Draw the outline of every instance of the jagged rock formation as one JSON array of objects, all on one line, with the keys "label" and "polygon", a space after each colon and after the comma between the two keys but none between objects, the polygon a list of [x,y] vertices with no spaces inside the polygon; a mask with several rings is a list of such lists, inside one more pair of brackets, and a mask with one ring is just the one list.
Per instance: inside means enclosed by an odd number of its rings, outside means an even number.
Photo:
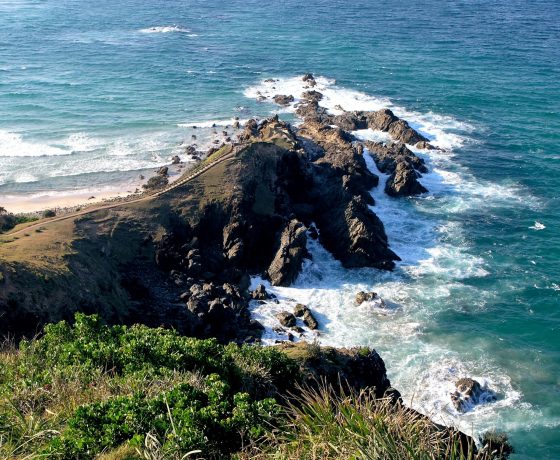
[{"label": "jagged rock formation", "polygon": [[[288,286],[297,278],[307,254],[307,237],[316,238],[346,267],[373,267],[390,270],[399,258],[389,247],[383,224],[374,212],[374,201],[369,191],[379,185],[379,178],[368,170],[364,155],[371,154],[381,172],[390,174],[385,191],[392,196],[406,196],[425,192],[418,180],[427,169],[422,160],[402,143],[418,140],[428,149],[428,142],[389,110],[373,112],[345,112],[334,117],[318,104],[323,97],[317,90],[309,90],[296,110],[304,121],[297,129],[275,117],[259,122],[251,119],[238,136],[235,156],[213,167],[190,182],[174,187],[151,200],[92,212],[82,217],[46,226],[40,237],[32,234],[0,244],[0,271],[2,282],[0,293],[1,334],[33,334],[41,324],[62,319],[70,319],[75,311],[98,312],[110,322],[160,324],[174,327],[183,333],[202,337],[213,336],[223,340],[256,340],[262,328],[251,320],[247,307],[251,297],[247,291],[250,274],[261,274],[274,285]],[[350,131],[371,127],[389,132],[401,141],[390,145],[357,142]],[[152,181],[155,187],[166,183],[166,168],[162,168]],[[253,292],[253,298],[263,300],[269,297],[264,288]],[[318,327],[309,310],[303,317],[309,327]],[[227,145],[207,153],[232,152],[233,146]],[[306,82],[313,88],[315,81],[312,76],[306,76]]]}]

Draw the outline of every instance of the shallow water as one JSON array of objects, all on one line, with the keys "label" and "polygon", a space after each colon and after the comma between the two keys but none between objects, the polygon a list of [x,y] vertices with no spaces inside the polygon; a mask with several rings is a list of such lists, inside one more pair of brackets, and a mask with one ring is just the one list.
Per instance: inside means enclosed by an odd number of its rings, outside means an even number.
[{"label": "shallow water", "polygon": [[[165,8],[147,1],[95,2],[56,0],[0,0],[0,206],[3,196],[93,188],[134,177],[167,162],[195,134],[202,147],[221,135],[222,127],[236,116],[242,119],[274,112],[278,107],[254,101],[255,90],[268,90],[264,78],[282,78],[275,90],[297,91],[301,73],[319,74],[327,105],[341,104],[345,109],[390,107],[428,135],[446,151],[423,153],[431,172],[421,180],[431,193],[411,200],[394,200],[382,194],[382,186],[372,191],[377,203],[374,209],[384,221],[392,248],[404,259],[393,274],[370,270],[344,270],[318,245],[310,244],[314,257],[293,288],[277,291],[280,298],[307,302],[318,314],[322,327],[321,341],[340,345],[363,344],[374,346],[386,361],[391,381],[412,405],[476,433],[493,426],[508,431],[520,458],[555,458],[560,447],[560,309],[559,226],[560,128],[560,4],[554,1],[440,2],[377,2],[369,4],[313,0],[304,4],[290,0],[275,3],[166,1]],[[498,394],[499,400],[459,415],[448,406],[452,381],[463,375],[477,377]],[[359,289],[375,290],[387,301],[387,310],[354,305],[353,297]],[[214,136],[211,125],[223,120]],[[376,136],[374,132],[359,132],[360,137]],[[281,115],[291,120],[289,110]]]}]

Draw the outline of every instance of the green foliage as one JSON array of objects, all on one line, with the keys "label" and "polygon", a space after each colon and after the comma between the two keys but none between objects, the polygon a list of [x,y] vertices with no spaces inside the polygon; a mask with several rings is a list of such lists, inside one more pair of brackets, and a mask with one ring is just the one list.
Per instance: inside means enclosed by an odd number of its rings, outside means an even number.
[{"label": "green foliage", "polygon": [[38,220],[38,217],[34,217],[22,215],[15,215],[7,212],[4,208],[0,208],[0,233],[6,232],[12,229],[17,225],[24,223],[32,222]]},{"label": "green foliage", "polygon": [[91,458],[100,453],[130,443],[140,446],[149,434],[156,440],[166,459],[201,448],[205,456],[220,456],[239,450],[242,445],[264,435],[280,412],[274,397],[278,391],[293,387],[299,379],[299,371],[294,362],[274,349],[255,346],[220,345],[214,339],[202,340],[180,336],[174,331],[137,326],[107,326],[96,316],[77,314],[73,326],[64,321],[46,326],[42,338],[20,342],[19,349],[0,354],[0,439],[0,455],[16,451],[20,454],[40,452],[50,458]]}]

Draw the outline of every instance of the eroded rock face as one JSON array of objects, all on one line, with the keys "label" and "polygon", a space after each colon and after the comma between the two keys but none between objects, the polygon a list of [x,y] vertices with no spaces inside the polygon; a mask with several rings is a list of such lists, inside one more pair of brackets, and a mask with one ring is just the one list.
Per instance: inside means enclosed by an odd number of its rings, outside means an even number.
[{"label": "eroded rock face", "polygon": [[366,116],[358,112],[344,112],[343,114],[339,115],[333,117],[332,123],[347,131],[353,131],[368,128],[368,121]]},{"label": "eroded rock face", "polygon": [[372,129],[387,132],[397,141],[406,144],[415,145],[420,142],[429,142],[428,139],[409,126],[408,122],[398,118],[390,109],[382,109],[382,110],[371,112],[363,112],[368,121],[368,127]]},{"label": "eroded rock face", "polygon": [[429,191],[418,182],[418,175],[412,167],[404,161],[398,162],[395,170],[389,177],[386,183],[385,192],[389,195],[395,197],[418,195]]},{"label": "eroded rock face", "polygon": [[267,271],[269,277],[271,282],[274,286],[287,286],[291,285],[298,275],[302,265],[304,257],[307,255],[307,229],[302,223],[293,218],[285,227],[280,237],[279,246],[274,258]]}]

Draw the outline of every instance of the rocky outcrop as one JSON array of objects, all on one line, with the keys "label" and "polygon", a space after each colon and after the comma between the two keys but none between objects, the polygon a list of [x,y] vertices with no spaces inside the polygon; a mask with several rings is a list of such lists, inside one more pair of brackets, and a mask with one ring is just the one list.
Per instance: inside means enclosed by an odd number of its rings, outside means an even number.
[{"label": "rocky outcrop", "polygon": [[273,286],[289,286],[295,281],[301,269],[304,257],[307,255],[307,239],[306,228],[302,223],[295,219],[287,223],[281,234],[278,248],[272,262],[267,271],[268,276]]},{"label": "rocky outcrop", "polygon": [[318,102],[323,99],[323,94],[319,92],[314,90],[309,90],[311,91],[307,91],[302,94],[302,99],[313,102]]},{"label": "rocky outcrop", "polygon": [[318,328],[318,323],[308,307],[302,304],[296,304],[294,311],[294,315],[297,317],[301,317],[305,325],[311,329],[314,330]]},{"label": "rocky outcrop", "polygon": [[420,142],[429,142],[428,139],[409,126],[409,125],[405,120],[399,119],[390,109],[384,109],[377,111],[364,113],[367,119],[368,127],[372,129],[387,132],[392,136],[395,141],[407,144],[414,145]]},{"label": "rocky outcrop", "polygon": [[373,142],[365,142],[365,146],[374,159],[379,170],[384,173],[390,174],[385,187],[385,191],[388,195],[396,197],[401,196],[408,196],[421,194],[427,192],[426,188],[422,186],[418,180],[427,170],[424,161],[407,148],[405,144],[399,143],[389,145]]},{"label": "rocky outcrop", "polygon": [[309,73],[306,73],[302,78],[302,80],[308,84],[310,86],[316,86],[316,81],[313,75]]},{"label": "rocky outcrop", "polygon": [[395,170],[389,177],[386,183],[385,192],[389,195],[395,197],[418,195],[429,191],[418,182],[418,173],[407,163],[403,161],[398,162]]},{"label": "rocky outcrop", "polygon": [[294,315],[286,311],[282,311],[276,315],[276,317],[282,326],[287,327],[294,327],[296,324],[296,319]]},{"label": "rocky outcrop", "polygon": [[451,394],[451,400],[455,408],[459,412],[465,412],[472,408],[477,404],[484,402],[491,402],[496,400],[495,394],[490,390],[486,388],[483,388],[479,382],[471,378],[462,378],[455,382],[456,391]]},{"label": "rocky outcrop", "polygon": [[294,97],[291,95],[282,95],[278,94],[273,97],[274,102],[279,105],[283,106],[287,106],[291,103],[294,102]]},{"label": "rocky outcrop", "polygon": [[[76,220],[67,230],[67,240],[51,261],[44,256],[53,248],[49,228],[36,239],[33,234],[25,240],[27,259],[18,261],[17,268],[9,261],[11,248],[24,243],[16,241],[0,245],[0,269],[4,277],[0,297],[0,333],[33,334],[42,323],[73,317],[75,311],[98,313],[108,322],[129,323],[140,322],[152,325],[172,327],[182,333],[202,337],[214,336],[223,341],[256,340],[261,328],[249,319],[249,275],[257,274],[269,278],[274,285],[288,285],[296,279],[306,255],[307,230],[314,222],[312,234],[346,267],[372,267],[391,269],[398,257],[389,247],[383,225],[370,207],[374,202],[369,192],[379,182],[366,166],[363,149],[347,131],[323,122],[318,108],[318,117],[309,119],[297,130],[275,117],[261,121],[250,120],[240,134],[234,155],[189,182],[176,186],[149,200],[96,211]],[[40,258],[45,267],[53,267],[48,283],[38,280],[33,263]],[[303,318],[310,329],[319,326],[309,311]],[[261,302],[269,296],[258,287],[252,296]],[[158,174],[151,181],[158,181],[159,186],[166,184],[166,177]],[[83,286],[79,290],[68,288],[76,285]]]},{"label": "rocky outcrop", "polygon": [[148,180],[146,184],[143,185],[143,188],[147,190],[153,190],[165,187],[168,183],[169,182],[166,176],[158,174],[152,177]]},{"label": "rocky outcrop", "polygon": [[363,129],[367,129],[368,125],[368,121],[366,116],[359,112],[344,112],[343,114],[337,115],[332,118],[332,123],[347,131],[353,131]]},{"label": "rocky outcrop", "polygon": [[265,286],[263,284],[259,284],[255,290],[251,292],[251,295],[252,299],[257,300],[266,300],[271,298],[271,297],[266,290]]},{"label": "rocky outcrop", "polygon": [[357,293],[355,297],[355,301],[357,305],[361,305],[362,303],[370,301],[375,299],[379,297],[378,296],[377,293],[373,292],[367,292],[361,291]]},{"label": "rocky outcrop", "polygon": [[378,397],[382,397],[391,387],[390,382],[387,376],[384,362],[376,351],[368,348],[354,348],[346,349],[342,348],[320,347],[318,345],[301,342],[296,344],[285,343],[279,346],[280,351],[302,363],[301,371],[304,376],[304,382],[312,386],[324,383],[336,388],[342,385],[347,388],[358,389],[369,388],[373,389]]}]

